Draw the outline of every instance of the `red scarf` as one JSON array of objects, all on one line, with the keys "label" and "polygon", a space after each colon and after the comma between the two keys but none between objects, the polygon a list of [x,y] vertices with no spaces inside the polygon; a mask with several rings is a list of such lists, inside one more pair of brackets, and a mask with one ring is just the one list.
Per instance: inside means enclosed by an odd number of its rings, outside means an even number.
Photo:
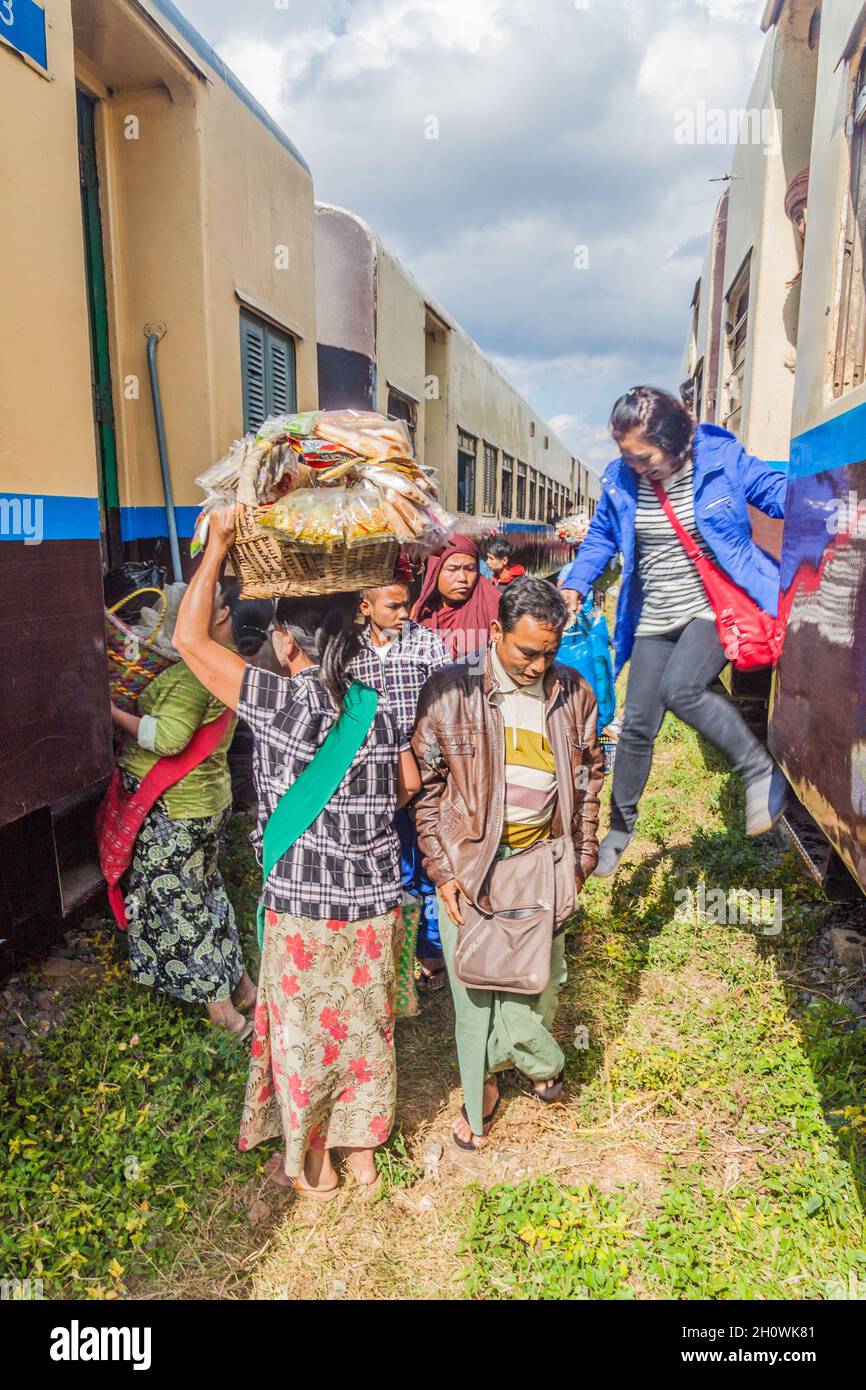
[{"label": "red scarf", "polygon": [[475,655],[488,646],[490,622],[498,616],[500,596],[495,587],[483,577],[479,577],[468,599],[460,607],[451,607],[444,602],[438,590],[439,577],[444,561],[456,555],[470,556],[480,563],[478,546],[468,537],[456,535],[441,553],[428,559],[422,591],[415,609],[415,621],[440,635],[452,660]]},{"label": "red scarf", "polygon": [[162,794],[215,752],[226,733],[234,713],[227,709],[217,719],[198,729],[185,749],[176,755],[160,757],[134,792],[128,794],[123,787],[120,769],[116,768],[96,816],[95,827],[101,867],[108,890],[109,902],[119,930],[127,930],[127,920],[124,898],[119,883],[131,862],[136,839],[145,819]]}]

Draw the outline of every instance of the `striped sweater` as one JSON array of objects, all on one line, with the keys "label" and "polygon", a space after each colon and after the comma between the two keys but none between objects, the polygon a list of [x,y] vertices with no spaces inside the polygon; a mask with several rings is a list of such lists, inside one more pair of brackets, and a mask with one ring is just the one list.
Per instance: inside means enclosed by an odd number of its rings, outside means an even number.
[{"label": "striped sweater", "polygon": [[[697,571],[686,553],[656,497],[651,483],[642,476],[639,480],[636,517],[636,551],[642,594],[642,605],[636,636],[640,638],[673,631],[695,618],[713,619],[714,615]],[[674,511],[684,527],[703,548],[703,543],[696,525],[693,494],[694,470],[692,462],[663,482]]]},{"label": "striped sweater", "polygon": [[512,850],[526,849],[549,837],[557,800],[557,786],[553,753],[546,736],[543,677],[528,687],[518,687],[505,671],[496,654],[495,648],[490,648],[491,671],[499,688],[492,698],[502,714],[505,730],[505,798],[504,821],[501,844]]}]

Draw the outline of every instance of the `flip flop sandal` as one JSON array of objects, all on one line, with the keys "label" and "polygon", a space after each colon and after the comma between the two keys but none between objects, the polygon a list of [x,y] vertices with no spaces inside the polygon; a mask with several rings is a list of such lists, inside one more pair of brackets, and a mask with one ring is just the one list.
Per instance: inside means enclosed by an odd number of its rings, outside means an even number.
[{"label": "flip flop sandal", "polygon": [[339,1183],[332,1188],[319,1190],[310,1188],[296,1178],[291,1178],[290,1183],[290,1188],[296,1196],[320,1202],[326,1202],[338,1196],[340,1189]]},{"label": "flip flop sandal", "polygon": [[554,1084],[542,1092],[537,1091],[535,1082],[533,1084],[533,1092],[544,1104],[552,1104],[559,1100],[564,1088],[565,1071],[563,1070],[554,1080]]},{"label": "flip flop sandal", "polygon": [[[465,1152],[473,1152],[477,1151],[477,1145],[474,1141],[470,1142],[462,1140],[452,1131],[452,1137],[455,1144],[458,1148]],[[501,1103],[502,1096],[499,1096],[492,1110],[488,1115],[483,1117],[483,1127],[486,1129],[488,1125],[492,1125]],[[469,1124],[465,1103],[461,1108],[460,1114],[467,1124]]]},{"label": "flip flop sandal", "polygon": [[252,1034],[254,1027],[254,1019],[247,1017],[243,1029],[233,1029],[224,1023],[215,1023],[212,1026],[241,1042],[248,1040]]},{"label": "flip flop sandal", "polygon": [[340,1190],[339,1182],[332,1188],[319,1190],[310,1188],[298,1176],[287,1178],[287,1182],[279,1182],[274,1176],[274,1172],[279,1170],[285,1175],[281,1164],[275,1163],[272,1157],[265,1166],[265,1175],[277,1187],[285,1191],[291,1191],[297,1196],[303,1197],[322,1202],[329,1200],[337,1196]]},{"label": "flip flop sandal", "polygon": [[446,981],[446,968],[443,962],[439,968],[430,970],[423,965],[417,983],[417,988],[423,993],[433,994],[439,992],[444,988]]}]

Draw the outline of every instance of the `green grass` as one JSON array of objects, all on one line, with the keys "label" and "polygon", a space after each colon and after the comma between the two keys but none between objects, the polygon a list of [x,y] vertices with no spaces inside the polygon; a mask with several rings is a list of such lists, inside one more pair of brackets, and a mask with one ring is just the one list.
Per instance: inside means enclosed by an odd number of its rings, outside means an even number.
[{"label": "green grass", "polygon": [[[840,1298],[853,1287],[866,1298],[866,1235],[861,1198],[866,1182],[863,1097],[866,1092],[866,1030],[852,1031],[848,1010],[822,1001],[803,1011],[784,976],[799,963],[823,911],[813,887],[776,847],[744,838],[737,786],[711,756],[705,762],[696,736],[668,718],[658,750],[671,761],[655,771],[642,811],[643,860],[608,883],[594,880],[585,896],[579,949],[574,952],[566,1005],[587,1026],[595,1045],[571,1055],[571,1071],[582,1083],[570,1116],[577,1133],[606,1124],[612,1114],[637,1117],[626,1139],[654,1146],[662,1161],[658,1190],[632,1185],[604,1194],[591,1185],[562,1186],[543,1178],[478,1194],[465,1245],[467,1293],[480,1298]],[[677,918],[675,893],[701,881],[724,889],[772,887],[783,891],[784,927],[781,937],[766,938],[753,928]],[[690,841],[682,833],[698,822]]]},{"label": "green grass", "polygon": [[[210,1028],[201,1014],[130,983],[123,942],[106,925],[99,971],[36,1056],[0,1061],[0,1145],[8,1158],[0,1184],[0,1276],[43,1279],[46,1297],[221,1296],[263,1291],[267,1296],[328,1295],[338,1285],[361,1297],[466,1296],[479,1299],[832,1298],[866,1295],[866,1240],[861,1196],[866,1189],[866,1033],[839,1004],[814,996],[804,1009],[797,986],[825,908],[798,865],[770,842],[744,838],[739,785],[689,731],[670,718],[663,727],[636,843],[622,872],[610,881],[590,880],[569,951],[569,978],[556,1027],[568,1054],[569,1084],[562,1107],[506,1102],[495,1144],[531,1155],[554,1143],[577,1154],[572,1170],[540,1161],[536,1177],[482,1188],[451,1168],[438,1184],[425,1177],[422,1149],[431,1134],[446,1144],[457,1099],[447,997],[428,1002],[421,1018],[398,1029],[401,1106],[398,1128],[378,1158],[386,1180],[379,1202],[359,1204],[348,1190],[328,1212],[271,1207],[272,1221],[250,1231],[246,1217],[266,1154],[239,1155],[235,1141],[246,1076],[246,1051]],[[707,887],[782,889],[785,921],[781,937],[766,937],[750,927],[690,919],[678,909],[678,894],[703,880]],[[244,952],[254,971],[253,920],[258,882],[242,819],[235,818],[223,864],[245,931]],[[588,1047],[575,1045],[576,1029],[586,1028]]]},{"label": "green grass", "polygon": [[[0,1187],[0,1269],[5,1277],[42,1278],[46,1297],[106,1298],[122,1295],[128,1279],[171,1258],[179,1233],[197,1215],[207,1215],[239,1161],[235,1141],[247,1070],[247,1051],[209,1026],[203,1014],[130,982],[124,942],[106,925],[97,981],[81,995],[60,1030],[46,1040],[38,1057],[0,1061],[0,1146],[7,1159]],[[238,907],[255,901],[254,868],[248,861],[244,820],[234,819],[225,864]],[[248,939],[244,944],[248,961],[254,948]]]}]

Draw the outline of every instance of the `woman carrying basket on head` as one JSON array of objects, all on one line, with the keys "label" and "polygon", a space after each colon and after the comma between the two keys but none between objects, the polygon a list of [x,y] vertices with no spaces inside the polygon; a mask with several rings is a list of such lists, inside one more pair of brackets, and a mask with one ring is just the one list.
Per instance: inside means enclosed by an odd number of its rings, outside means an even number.
[{"label": "woman carrying basket on head", "polygon": [[[226,758],[236,722],[229,710],[209,693],[184,662],[177,659],[142,691],[135,715],[111,702],[112,721],[127,735],[98,824],[100,854],[114,916],[127,933],[132,978],[186,1002],[204,1005],[213,1024],[238,1036],[249,1036],[253,1026],[244,1013],[255,1005],[255,987],[244,967],[235,917],[218,868],[219,842],[231,809],[231,782]],[[227,652],[232,642],[232,613],[214,584],[208,596],[207,627],[213,643]],[[123,893],[119,882],[126,873]]]},{"label": "woman carrying basket on head", "polygon": [[640,387],[628,391],[614,406],[610,430],[622,454],[604,473],[602,500],[574,564],[560,584],[572,611],[578,611],[588,590],[619,550],[624,561],[614,640],[617,674],[630,659],[628,690],[614,773],[610,831],[601,845],[597,876],[613,874],[635,833],[638,805],[650,772],[654,741],[669,709],[725,754],[746,785],[746,833],[756,835],[769,831],[783,813],[788,793],[785,777],[727,697],[710,689],[729,661],[752,666],[771,663],[774,653],[773,621],[779,602],[779,565],[753,542],[747,504],[775,518],[784,516],[786,475],[749,454],[730,432],[710,424],[697,425],[683,402],[658,388]]},{"label": "woman carrying basket on head", "polygon": [[332,1156],[338,1149],[346,1155],[350,1174],[369,1192],[378,1182],[373,1150],[387,1139],[393,1124],[396,1094],[392,1001],[395,984],[394,942],[401,930],[400,846],[392,827],[395,812],[421,789],[417,766],[394,718],[373,690],[352,680],[349,667],[360,649],[356,594],[278,600],[274,644],[284,675],[250,666],[212,637],[208,621],[208,599],[235,534],[235,508],[212,511],[206,550],[181,606],[174,641],[188,664],[213,696],[238,713],[252,729],[259,821],[256,837],[262,853],[265,883],[260,914],[262,955],[254,1043],[239,1146],[244,1150],[273,1137],[282,1139],[282,1150],[267,1163],[270,1177],[303,1195],[324,1199],[336,1194],[339,1180]]}]

